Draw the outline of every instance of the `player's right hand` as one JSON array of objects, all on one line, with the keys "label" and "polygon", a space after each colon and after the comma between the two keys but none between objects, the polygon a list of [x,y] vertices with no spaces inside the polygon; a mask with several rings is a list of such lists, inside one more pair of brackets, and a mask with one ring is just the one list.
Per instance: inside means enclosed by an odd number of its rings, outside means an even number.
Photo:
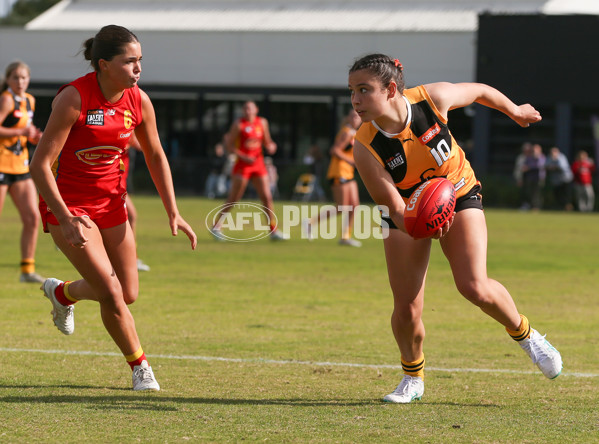
[{"label": "player's right hand", "polygon": [[88,242],[88,238],[85,234],[85,228],[90,229],[92,228],[89,217],[85,216],[74,216],[60,224],[65,239],[73,248],[84,248]]}]

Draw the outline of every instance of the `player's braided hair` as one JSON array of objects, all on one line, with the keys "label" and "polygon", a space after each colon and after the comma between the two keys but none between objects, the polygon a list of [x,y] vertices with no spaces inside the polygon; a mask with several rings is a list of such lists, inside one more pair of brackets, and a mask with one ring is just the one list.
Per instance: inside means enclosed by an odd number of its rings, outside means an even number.
[{"label": "player's braided hair", "polygon": [[398,59],[393,59],[386,55],[382,54],[370,54],[356,60],[349,70],[350,73],[360,70],[367,70],[380,80],[381,84],[386,88],[393,80],[397,85],[398,91],[403,94],[403,92],[405,85],[403,74],[403,67]]},{"label": "player's braided hair", "polygon": [[95,36],[86,40],[83,44],[83,50],[85,59],[90,61],[93,68],[99,72],[99,60],[102,59],[109,61],[115,56],[123,53],[123,46],[129,43],[134,43],[139,41],[133,33],[124,27],[116,25],[107,25],[102,28]]}]

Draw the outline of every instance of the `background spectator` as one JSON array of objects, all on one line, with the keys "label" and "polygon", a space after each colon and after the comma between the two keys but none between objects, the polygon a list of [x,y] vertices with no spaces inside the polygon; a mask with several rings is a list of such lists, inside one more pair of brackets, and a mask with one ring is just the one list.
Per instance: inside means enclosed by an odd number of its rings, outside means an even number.
[{"label": "background spectator", "polygon": [[574,187],[577,207],[579,211],[586,212],[594,211],[594,199],[593,178],[592,176],[595,170],[595,165],[593,160],[589,157],[587,152],[581,149],[578,153],[575,160],[572,165],[572,170],[574,177]]},{"label": "background spectator", "polygon": [[552,147],[546,160],[545,165],[548,183],[552,190],[555,201],[556,208],[569,211],[573,209],[571,201],[571,194],[570,189],[573,176],[571,168],[567,158],[557,147]]}]

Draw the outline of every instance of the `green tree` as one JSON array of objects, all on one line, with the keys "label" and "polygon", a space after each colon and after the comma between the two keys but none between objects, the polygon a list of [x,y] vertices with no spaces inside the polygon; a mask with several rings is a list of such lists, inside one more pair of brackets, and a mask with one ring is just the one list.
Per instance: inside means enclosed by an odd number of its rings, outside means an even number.
[{"label": "green tree", "polygon": [[6,25],[23,26],[30,21],[60,1],[61,0],[18,0],[14,5],[12,11],[8,16],[0,20],[0,25]]}]

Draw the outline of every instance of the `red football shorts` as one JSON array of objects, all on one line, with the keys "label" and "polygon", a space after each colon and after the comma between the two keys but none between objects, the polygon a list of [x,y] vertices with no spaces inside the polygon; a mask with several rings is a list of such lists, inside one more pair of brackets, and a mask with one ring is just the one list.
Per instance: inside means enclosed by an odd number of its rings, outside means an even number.
[{"label": "red football shorts", "polygon": [[[91,204],[82,203],[78,204],[67,203],[68,210],[75,216],[87,216],[101,229],[111,228],[119,225],[128,220],[128,214],[125,205],[125,199],[126,193],[123,196],[101,199]],[[49,232],[47,225],[59,225],[55,216],[47,206],[46,202],[40,199],[39,208],[43,225],[44,232]]]},{"label": "red football shorts", "polygon": [[264,162],[263,157],[259,157],[251,164],[249,164],[240,160],[238,160],[234,166],[232,171],[232,175],[242,176],[243,178],[248,179],[254,177],[260,177],[267,176],[267,171]]}]

